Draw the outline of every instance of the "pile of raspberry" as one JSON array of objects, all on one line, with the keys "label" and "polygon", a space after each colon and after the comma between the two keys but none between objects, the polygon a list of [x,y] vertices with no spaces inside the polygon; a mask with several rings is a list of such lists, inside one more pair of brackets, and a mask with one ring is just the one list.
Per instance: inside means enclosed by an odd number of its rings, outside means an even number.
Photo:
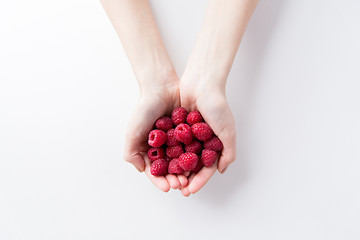
[{"label": "pile of raspberry", "polygon": [[148,157],[152,162],[150,170],[152,175],[156,176],[160,176],[168,174],[181,174],[185,172],[193,172],[197,173],[204,167],[211,167],[216,161],[223,148],[222,142],[214,133],[210,126],[204,121],[202,116],[199,111],[193,111],[188,113],[182,106],[173,110],[171,117],[167,116],[160,117],[155,123],[155,128],[148,134],[148,143],[151,147],[148,151]]}]

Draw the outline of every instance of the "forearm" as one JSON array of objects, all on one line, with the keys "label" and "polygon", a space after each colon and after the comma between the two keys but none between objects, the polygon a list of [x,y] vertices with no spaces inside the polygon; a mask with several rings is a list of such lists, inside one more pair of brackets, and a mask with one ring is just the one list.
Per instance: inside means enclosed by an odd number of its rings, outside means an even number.
[{"label": "forearm", "polygon": [[175,73],[174,69],[163,43],[149,4],[147,0],[100,0],[104,8],[119,36],[131,64],[136,77],[138,80],[140,85],[155,84],[149,82],[154,80],[152,76],[157,75],[157,81],[166,81],[167,76]]},{"label": "forearm", "polygon": [[214,84],[216,87],[225,88],[226,80],[232,65],[241,40],[249,20],[257,4],[257,0],[228,0],[224,1],[220,0],[211,0],[208,7],[201,29],[193,50],[188,61],[184,75],[197,73],[196,79],[205,79],[207,84]]}]

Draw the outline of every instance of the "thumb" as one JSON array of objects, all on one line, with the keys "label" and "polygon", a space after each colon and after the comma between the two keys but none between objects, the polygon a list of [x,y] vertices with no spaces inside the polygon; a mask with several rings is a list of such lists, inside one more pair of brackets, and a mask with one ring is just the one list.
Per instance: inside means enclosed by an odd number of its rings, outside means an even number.
[{"label": "thumb", "polygon": [[235,161],[236,155],[236,138],[235,129],[230,127],[226,127],[221,134],[221,135],[218,136],[220,140],[221,140],[223,144],[223,148],[218,164],[218,172],[223,173],[228,166],[233,162]]},{"label": "thumb", "polygon": [[126,134],[125,139],[124,156],[124,160],[134,165],[137,170],[141,172],[145,170],[145,162],[143,157],[141,153],[146,152],[149,148],[149,147],[146,141],[147,140],[147,136],[152,127],[153,123],[155,120],[151,118],[146,110],[142,107],[138,106],[133,113],[128,125]]}]

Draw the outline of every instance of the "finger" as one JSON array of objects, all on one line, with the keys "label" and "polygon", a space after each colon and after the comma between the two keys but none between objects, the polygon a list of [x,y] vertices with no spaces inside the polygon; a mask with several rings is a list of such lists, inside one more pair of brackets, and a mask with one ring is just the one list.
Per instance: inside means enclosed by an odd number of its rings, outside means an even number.
[{"label": "finger", "polygon": [[187,187],[190,193],[193,194],[199,191],[208,181],[213,175],[216,172],[217,166],[216,162],[213,166],[209,167],[203,167],[194,177]]},{"label": "finger", "polygon": [[176,178],[178,177],[172,174],[169,174],[165,176],[165,177],[169,184],[171,188],[176,189],[178,189],[181,185],[181,184],[178,178]]},{"label": "finger", "polygon": [[182,188],[181,191],[183,195],[183,196],[188,197],[190,196],[190,192],[189,192],[188,188]]},{"label": "finger", "polygon": [[190,172],[184,172],[183,175],[187,177],[190,175]]},{"label": "finger", "polygon": [[234,144],[227,145],[224,142],[224,149],[223,149],[217,166],[219,173],[223,173],[226,168],[232,163],[235,161],[236,155],[236,147],[232,145]]},{"label": "finger", "polygon": [[193,110],[194,110],[195,106],[195,102],[192,98],[188,96],[184,96],[184,94],[180,94],[181,102],[181,106],[183,107],[189,112]]},{"label": "finger", "polygon": [[216,102],[208,102],[215,98],[205,98],[201,101],[197,102],[200,112],[203,113],[204,120],[210,125],[213,130],[215,135],[222,141],[223,145],[222,155],[219,160],[218,169],[220,173],[234,161],[236,156],[236,131],[235,120],[225,98],[221,101],[216,100]]},{"label": "finger", "polygon": [[181,174],[180,173],[177,177],[181,185],[181,187],[186,187],[188,183],[188,181],[187,177]]},{"label": "finger", "polygon": [[145,165],[144,160],[141,154],[139,153],[135,153],[135,154],[131,156],[126,158],[125,160],[133,165],[139,172],[143,172],[145,168]]},{"label": "finger", "polygon": [[149,159],[146,157],[145,156],[145,161],[146,165],[145,168],[145,172],[147,176],[153,184],[161,190],[165,192],[167,192],[170,190],[170,186],[167,180],[164,176],[153,176],[150,171],[150,167],[151,163]]},{"label": "finger", "polygon": [[191,174],[188,178],[188,185],[191,183],[194,178],[196,174],[197,173],[191,173]]},{"label": "finger", "polygon": [[182,194],[186,197],[190,196],[190,192],[188,186],[190,185],[196,174],[194,173],[192,173],[188,178],[188,184],[187,186],[182,188],[181,190]]},{"label": "finger", "polygon": [[148,151],[149,147],[150,146],[146,143],[142,143],[140,146],[139,151],[139,153],[136,153],[128,157],[127,157],[126,161],[132,163],[136,169],[140,172],[142,172],[145,168],[144,154],[143,153]]},{"label": "finger", "polygon": [[151,112],[152,107],[144,104],[140,103],[136,108],[133,113],[128,125],[125,140],[124,155],[124,159],[128,162],[132,164],[138,169],[140,169],[140,171],[144,171],[145,167],[144,159],[138,157],[140,152],[146,151],[146,141],[149,133],[154,123],[157,118],[157,114]]},{"label": "finger", "polygon": [[234,132],[235,127],[228,127],[230,128],[225,128],[223,132],[219,136],[219,138],[222,142],[224,147],[223,148],[218,164],[217,168],[220,173],[223,173],[226,168],[232,163],[235,161],[236,157],[236,139],[235,130]]}]

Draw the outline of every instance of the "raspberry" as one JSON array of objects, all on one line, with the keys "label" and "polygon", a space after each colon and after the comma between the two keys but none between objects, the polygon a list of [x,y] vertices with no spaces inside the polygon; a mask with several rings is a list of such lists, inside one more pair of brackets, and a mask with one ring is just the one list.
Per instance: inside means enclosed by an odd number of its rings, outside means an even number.
[{"label": "raspberry", "polygon": [[202,116],[199,111],[193,111],[189,113],[186,119],[187,123],[191,126],[195,124],[195,123],[202,122],[203,120]]},{"label": "raspberry", "polygon": [[221,141],[217,136],[213,136],[210,140],[206,141],[203,146],[204,146],[205,149],[209,149],[215,151],[221,151],[223,149],[223,145]]},{"label": "raspberry", "polygon": [[207,149],[205,149],[202,151],[201,160],[204,165],[204,166],[209,167],[213,165],[217,159],[218,155],[215,151]]},{"label": "raspberry", "polygon": [[168,167],[168,172],[171,174],[180,174],[184,172],[184,171],[179,165],[178,158],[175,158],[171,160]]},{"label": "raspberry", "polygon": [[167,161],[168,162],[169,162],[173,159],[167,156],[166,155],[163,159]]},{"label": "raspberry", "polygon": [[187,152],[191,152],[197,154],[201,153],[202,147],[202,146],[201,142],[197,141],[198,140],[193,140],[191,143],[185,146],[185,151]]},{"label": "raspberry", "polygon": [[151,174],[155,176],[159,176],[167,174],[168,168],[168,162],[166,160],[162,159],[158,159],[153,162],[150,168],[150,170]]},{"label": "raspberry", "polygon": [[204,165],[203,165],[202,161],[198,161],[197,165],[196,166],[192,171],[192,172],[197,173],[201,170]]},{"label": "raspberry", "polygon": [[186,119],[187,113],[187,112],[183,107],[179,107],[179,108],[174,109],[171,115],[172,120],[175,125],[179,125],[180,123],[184,123]]},{"label": "raspberry", "polygon": [[184,143],[184,144],[188,144],[191,143],[192,139],[192,132],[190,126],[186,124],[182,123],[175,128],[175,130],[174,135],[177,140]]},{"label": "raspberry", "polygon": [[166,141],[166,135],[164,131],[160,130],[153,130],[149,133],[148,140],[148,144],[153,147],[159,147],[163,145]]},{"label": "raspberry", "polygon": [[194,153],[187,152],[180,155],[179,159],[178,159],[180,167],[185,171],[189,171],[193,170],[196,166],[198,162],[198,156]]},{"label": "raspberry", "polygon": [[181,145],[177,145],[175,146],[170,146],[166,148],[166,155],[171,158],[177,158],[184,152],[183,149]]},{"label": "raspberry", "polygon": [[206,123],[205,122],[202,122],[194,124],[191,128],[193,134],[197,139],[201,141],[205,141],[209,140],[212,136],[213,135],[213,131],[210,126]]},{"label": "raspberry", "polygon": [[148,151],[148,156],[151,161],[154,161],[158,159],[163,159],[165,156],[165,152],[163,148],[150,148]]},{"label": "raspberry", "polygon": [[174,133],[175,129],[171,129],[169,130],[168,130],[166,134],[167,138],[166,143],[168,146],[175,146],[181,143],[175,138]]},{"label": "raspberry", "polygon": [[173,124],[173,123],[170,117],[166,116],[159,118],[156,122],[155,124],[156,128],[164,131],[167,131],[172,128]]}]

